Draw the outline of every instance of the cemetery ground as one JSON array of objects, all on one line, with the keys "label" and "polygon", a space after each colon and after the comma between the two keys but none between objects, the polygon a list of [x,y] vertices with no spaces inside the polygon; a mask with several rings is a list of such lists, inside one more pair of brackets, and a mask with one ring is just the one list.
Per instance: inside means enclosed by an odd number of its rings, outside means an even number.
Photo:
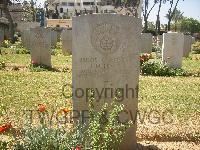
[{"label": "cemetery ground", "polygon": [[[200,101],[200,54],[190,54],[190,58],[184,58],[183,63],[183,68],[191,74],[185,77],[181,76],[170,77],[144,76],[140,75],[139,84],[139,97],[138,120],[137,135],[138,143],[142,144],[143,148],[150,149],[199,149],[200,145]],[[7,52],[0,55],[1,68],[0,71],[0,92],[1,110],[7,110],[1,114],[6,114],[8,118],[12,121],[12,124],[20,128],[23,123],[24,119],[22,115],[24,109],[33,109],[37,108],[38,104],[45,104],[48,109],[70,107],[70,99],[65,98],[62,93],[62,87],[66,84],[66,80],[70,84],[72,75],[71,66],[72,60],[71,56],[64,56],[60,54],[52,56],[52,64],[54,69],[49,71],[33,70],[29,67],[30,63],[30,54],[14,54]],[[1,137],[4,141],[6,137]],[[2,117],[0,121],[3,122]]]}]

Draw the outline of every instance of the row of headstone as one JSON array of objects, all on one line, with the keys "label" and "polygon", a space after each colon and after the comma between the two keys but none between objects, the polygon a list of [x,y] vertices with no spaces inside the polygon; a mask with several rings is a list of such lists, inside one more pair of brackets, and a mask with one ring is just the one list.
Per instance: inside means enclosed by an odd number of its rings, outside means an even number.
[{"label": "row of headstone", "polygon": [[164,64],[167,64],[167,66],[175,68],[181,68],[182,64],[182,57],[188,57],[191,50],[192,40],[192,36],[188,35],[183,35],[182,33],[170,32],[168,33],[164,33],[163,36],[162,53],[162,60]]}]

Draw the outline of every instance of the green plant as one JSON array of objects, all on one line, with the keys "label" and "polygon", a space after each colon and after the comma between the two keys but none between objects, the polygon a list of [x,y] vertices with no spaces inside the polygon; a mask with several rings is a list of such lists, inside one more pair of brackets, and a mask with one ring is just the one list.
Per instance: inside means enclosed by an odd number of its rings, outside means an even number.
[{"label": "green plant", "polygon": [[5,48],[9,48],[11,46],[11,42],[9,40],[5,40],[3,41],[1,46]]},{"label": "green plant", "polygon": [[[17,136],[14,127],[11,131],[14,140],[11,141],[12,145],[15,149],[25,150],[26,149],[40,149],[38,150],[47,149],[52,150],[75,149],[80,148],[97,150],[102,149],[106,149],[115,150],[119,149],[119,146],[122,141],[125,134],[127,128],[129,128],[133,123],[130,121],[126,123],[120,123],[118,119],[119,113],[124,110],[122,105],[118,105],[114,103],[111,105],[106,104],[102,107],[101,111],[95,111],[92,102],[94,100],[90,100],[89,111],[89,121],[87,125],[80,122],[75,126],[67,129],[64,125],[58,123],[57,127],[52,126],[51,122],[48,117],[48,113],[45,104],[40,104],[38,108],[39,118],[39,125],[32,125],[30,120],[30,116],[27,115],[25,125],[21,130],[21,134]],[[65,111],[64,113],[65,117],[69,111]],[[8,129],[6,127],[5,131]]]},{"label": "green plant", "polygon": [[6,66],[4,61],[0,62],[0,70],[5,69]]},{"label": "green plant", "polygon": [[51,70],[53,69],[49,67],[41,64],[35,63],[37,62],[32,62],[29,66],[30,71],[34,72],[38,72]]},{"label": "green plant", "polygon": [[200,42],[199,41],[195,42],[192,46],[192,50],[197,54],[200,54]]},{"label": "green plant", "polygon": [[187,74],[183,69],[177,68],[170,68],[167,66],[162,64],[162,62],[158,60],[150,60],[152,61],[148,61],[144,63],[141,67],[141,73],[144,75],[148,75],[163,76],[186,76]]},{"label": "green plant", "polygon": [[153,44],[152,48],[152,52],[155,52],[156,53],[156,57],[159,58],[161,58],[162,49],[159,45],[155,44]]},{"label": "green plant", "polygon": [[[89,126],[87,131],[88,133],[88,137],[87,141],[89,142],[90,148],[91,149],[95,150],[104,149],[116,150],[119,149],[119,146],[123,139],[125,134],[126,129],[130,127],[132,124],[132,122],[130,121],[126,123],[120,123],[117,118],[118,117],[120,112],[124,109],[122,104],[120,106],[114,103],[111,106],[110,110],[112,111],[108,112],[108,104],[105,104],[101,110],[100,112],[95,112],[93,108],[91,101],[90,103],[89,117],[90,116],[89,122]],[[107,117],[107,111],[109,115]]]},{"label": "green plant", "polygon": [[16,54],[30,54],[30,51],[28,49],[24,48],[15,48],[14,50]]}]

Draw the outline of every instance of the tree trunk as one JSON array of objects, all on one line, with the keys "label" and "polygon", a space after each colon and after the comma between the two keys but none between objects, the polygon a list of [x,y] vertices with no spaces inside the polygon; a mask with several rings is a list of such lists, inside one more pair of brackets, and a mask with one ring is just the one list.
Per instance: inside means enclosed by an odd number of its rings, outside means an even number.
[{"label": "tree trunk", "polygon": [[145,33],[148,29],[148,22],[147,17],[144,17],[144,31]]},{"label": "tree trunk", "polygon": [[167,28],[168,31],[172,30],[171,29],[171,19],[169,17]]},{"label": "tree trunk", "polygon": [[160,0],[159,3],[159,7],[157,16],[156,27],[156,33],[159,34],[160,32],[160,12],[162,4],[162,0]]}]

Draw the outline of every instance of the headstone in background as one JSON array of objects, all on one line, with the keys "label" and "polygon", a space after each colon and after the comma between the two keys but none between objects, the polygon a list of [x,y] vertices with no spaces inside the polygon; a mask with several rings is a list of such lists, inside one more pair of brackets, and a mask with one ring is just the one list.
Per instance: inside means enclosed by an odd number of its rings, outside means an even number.
[{"label": "headstone in background", "polygon": [[30,49],[30,30],[23,30],[21,35],[21,39],[23,47],[28,48],[26,49]]},{"label": "headstone in background", "polygon": [[141,53],[149,53],[149,55],[152,51],[152,37],[151,33],[142,33],[141,36]]},{"label": "headstone in background", "polygon": [[183,49],[184,41],[184,35],[180,33],[172,32],[170,33],[165,33],[163,34],[163,38],[162,55],[162,60],[165,65],[166,62],[167,66],[174,68],[181,68],[182,64]]},{"label": "headstone in background", "polygon": [[190,52],[191,52],[192,38],[192,36],[190,35],[184,35],[184,46],[183,53],[183,57],[188,57]]},{"label": "headstone in background", "polygon": [[53,30],[51,32],[51,45],[52,47],[56,47],[57,41],[57,32]]},{"label": "headstone in background", "polygon": [[62,48],[63,55],[71,55],[72,53],[72,30],[63,30],[61,34]]},{"label": "headstone in background", "polygon": [[31,61],[38,64],[44,65],[50,67],[51,67],[51,29],[41,28],[43,27],[38,27],[36,28],[31,28],[30,31],[30,39],[31,43],[30,47],[31,57]]},{"label": "headstone in background", "polygon": [[[116,90],[116,89],[120,89],[126,93],[120,99],[118,95],[118,103],[124,105],[126,112],[120,115],[120,121],[134,120],[133,118],[136,114],[138,103],[138,87],[140,67],[139,66],[139,55],[141,34],[142,28],[141,19],[124,15],[110,14],[91,14],[73,18],[72,41],[72,71],[73,97],[73,110],[83,111],[88,109],[89,101],[88,103],[86,95],[81,96],[82,91],[86,92],[88,88],[96,88],[94,106],[95,110],[99,110],[104,104],[113,102]],[[127,130],[125,137],[120,149],[131,150],[136,148],[136,121],[133,126]],[[109,88],[113,90],[113,96],[111,93],[106,95],[104,90]],[[97,89],[99,93],[103,92],[100,97],[97,96]]]}]

